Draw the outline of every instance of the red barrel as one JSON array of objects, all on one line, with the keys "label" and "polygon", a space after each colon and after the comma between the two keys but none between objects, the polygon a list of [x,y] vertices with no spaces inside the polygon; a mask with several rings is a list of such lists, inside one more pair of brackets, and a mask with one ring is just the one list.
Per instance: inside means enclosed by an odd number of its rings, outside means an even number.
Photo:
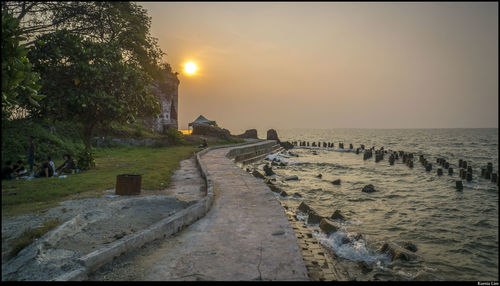
[{"label": "red barrel", "polygon": [[120,195],[139,195],[141,191],[141,175],[121,174],[122,175],[117,175],[116,180],[116,185],[115,194]]}]

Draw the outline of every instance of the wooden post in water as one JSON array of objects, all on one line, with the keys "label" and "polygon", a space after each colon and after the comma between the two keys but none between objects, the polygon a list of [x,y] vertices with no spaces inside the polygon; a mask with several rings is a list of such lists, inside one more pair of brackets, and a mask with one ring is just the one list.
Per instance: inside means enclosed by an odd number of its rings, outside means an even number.
[{"label": "wooden post in water", "polygon": [[463,160],[461,159],[459,159],[459,165],[458,163],[460,169],[462,166]]},{"label": "wooden post in water", "polygon": [[451,168],[448,168],[448,173],[449,175],[453,175],[453,168],[449,167]]},{"label": "wooden post in water", "polygon": [[430,163],[429,162],[426,166],[426,171],[428,171],[428,172],[432,170],[432,164]]},{"label": "wooden post in water", "polygon": [[442,168],[438,168],[437,171],[437,175],[439,176],[443,175],[443,171]]},{"label": "wooden post in water", "polygon": [[467,172],[466,177],[467,181],[470,182],[472,181],[472,172]]},{"label": "wooden post in water", "polygon": [[459,190],[463,190],[463,185],[461,180],[457,180],[459,181],[456,181],[456,189]]}]

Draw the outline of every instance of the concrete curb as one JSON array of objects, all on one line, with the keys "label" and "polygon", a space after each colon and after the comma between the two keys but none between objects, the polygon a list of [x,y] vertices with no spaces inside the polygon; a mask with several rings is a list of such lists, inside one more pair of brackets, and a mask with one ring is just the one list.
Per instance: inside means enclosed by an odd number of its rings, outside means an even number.
[{"label": "concrete curb", "polygon": [[189,207],[169,217],[162,220],[139,232],[123,237],[123,238],[111,243],[100,249],[81,257],[77,260],[80,265],[77,269],[61,275],[54,279],[54,281],[80,281],[88,279],[88,275],[102,266],[110,262],[115,258],[130,251],[141,247],[147,243],[160,238],[169,236],[178,232],[204,216],[210,209],[214,200],[214,192],[211,178],[206,168],[201,160],[201,156],[213,150],[222,148],[241,147],[233,149],[244,149],[245,145],[253,144],[267,141],[265,140],[256,141],[236,144],[211,147],[198,152],[196,155],[196,162],[206,182],[206,195],[203,199]]}]

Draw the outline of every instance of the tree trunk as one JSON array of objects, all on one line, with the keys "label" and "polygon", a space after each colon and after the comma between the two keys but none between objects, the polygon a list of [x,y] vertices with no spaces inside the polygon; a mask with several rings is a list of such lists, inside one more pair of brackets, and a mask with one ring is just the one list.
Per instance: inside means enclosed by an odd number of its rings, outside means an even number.
[{"label": "tree trunk", "polygon": [[95,123],[89,123],[84,125],[84,141],[85,147],[87,151],[90,151],[91,147],[91,143],[93,130],[95,125]]}]

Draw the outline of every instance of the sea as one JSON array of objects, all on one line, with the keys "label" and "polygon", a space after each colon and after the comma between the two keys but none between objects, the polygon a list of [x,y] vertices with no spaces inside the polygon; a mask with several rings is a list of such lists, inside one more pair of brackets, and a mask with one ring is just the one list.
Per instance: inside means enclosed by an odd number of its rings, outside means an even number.
[{"label": "sea", "polygon": [[[397,280],[498,281],[498,196],[499,190],[498,183],[481,177],[481,168],[492,162],[494,173],[498,173],[498,128],[488,129],[336,129],[326,130],[302,129],[276,130],[281,141],[334,142],[334,148],[296,147],[290,150],[294,156],[286,152],[270,155],[266,159],[244,167],[261,169],[272,159],[283,162],[286,166],[273,166],[275,184],[285,190],[288,196],[275,195],[280,202],[291,210],[297,210],[300,203],[304,202],[322,216],[329,218],[336,209],[347,219],[341,221],[341,229],[328,236],[321,232],[317,225],[308,225],[320,243],[333,250],[346,266],[352,279],[361,280]],[[410,241],[417,249],[410,260],[393,260],[380,249],[385,242],[401,246]],[[473,177],[471,182],[463,181],[463,190],[456,190],[456,180],[459,180],[459,159],[465,160],[472,169]],[[375,156],[363,161],[363,153],[356,154],[355,150],[362,145],[377,150],[383,148],[388,152],[381,161],[375,163]],[[391,166],[388,160],[390,152],[414,153],[414,168],[409,168],[400,158]],[[443,168],[437,162],[437,158],[444,158],[455,171],[451,176],[443,169],[443,175],[437,175],[437,168]],[[418,159],[421,154],[432,164],[432,171],[426,171]],[[359,261],[363,261],[373,270],[367,273],[361,272],[358,266]],[[367,184],[372,184],[377,192],[367,193],[360,191]],[[308,216],[296,211],[299,219],[306,221]],[[298,180],[285,181],[285,177],[296,175]],[[258,130],[260,138],[266,137],[266,130]],[[331,183],[336,179],[342,180],[339,186]],[[358,240],[352,239],[357,233],[362,235]],[[344,149],[339,148],[339,143],[344,143]],[[352,238],[347,244],[345,238]]]}]

